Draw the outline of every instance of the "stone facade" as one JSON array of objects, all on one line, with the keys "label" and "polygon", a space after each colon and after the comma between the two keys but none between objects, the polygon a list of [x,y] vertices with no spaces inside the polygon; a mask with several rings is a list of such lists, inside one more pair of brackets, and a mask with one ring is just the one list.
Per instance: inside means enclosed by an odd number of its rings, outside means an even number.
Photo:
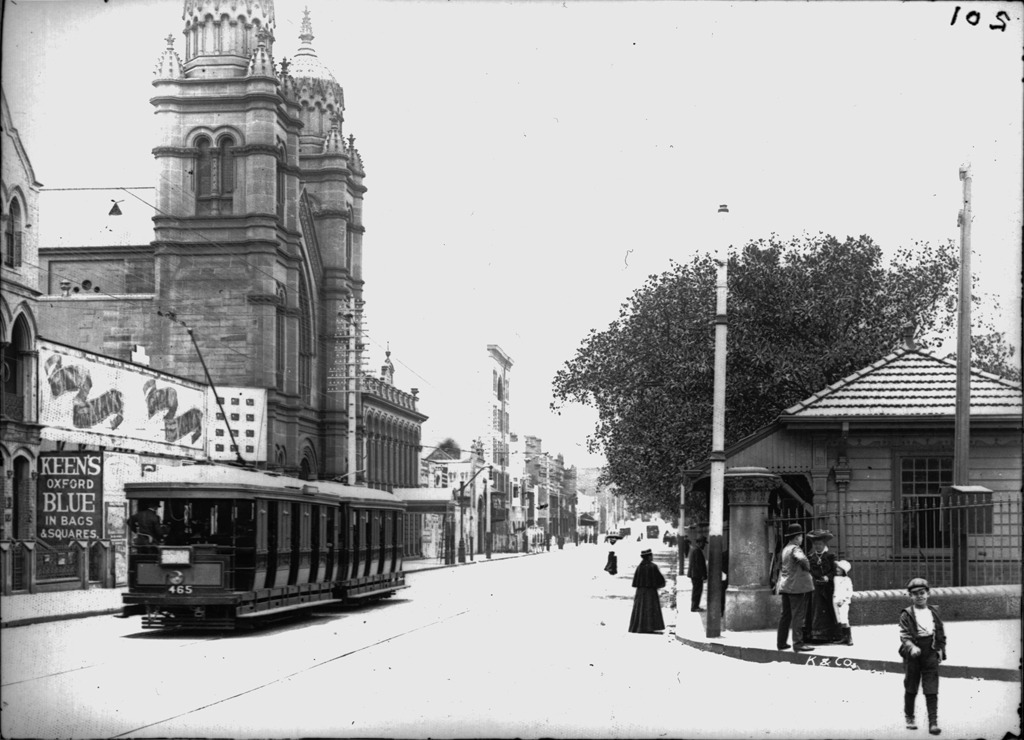
[{"label": "stone facade", "polygon": [[420,414],[413,393],[392,402],[393,390],[360,389],[353,383],[362,362],[364,166],[353,136],[343,136],[344,100],[342,88],[316,55],[308,10],[302,20],[299,50],[290,62],[274,57],[274,3],[240,2],[228,18],[216,0],[184,0],[183,57],[169,35],[155,67],[153,98],[159,134],[152,152],[159,170],[153,201],[154,239],[146,248],[92,247],[87,254],[49,248],[46,259],[80,268],[99,259],[125,275],[105,279],[122,292],[52,302],[45,318],[45,337],[126,360],[136,346],[144,346],[153,368],[209,384],[267,389],[267,457],[269,468],[310,477],[340,478],[377,487],[415,484],[413,477],[394,472],[396,452],[363,427],[376,425],[384,407],[399,422],[402,466],[415,468],[407,448],[419,445]]},{"label": "stone facade", "polygon": [[0,173],[0,224],[2,228],[2,257],[0,261],[0,347],[2,366],[2,410],[0,414],[0,462],[2,466],[3,518],[0,540],[31,537],[34,524],[32,512],[35,495],[36,467],[40,445],[40,432],[33,401],[38,371],[35,343],[38,332],[38,256],[37,252],[38,196],[41,184],[36,180],[30,161],[11,118],[6,96],[0,90],[0,107],[2,111],[2,169]]}]

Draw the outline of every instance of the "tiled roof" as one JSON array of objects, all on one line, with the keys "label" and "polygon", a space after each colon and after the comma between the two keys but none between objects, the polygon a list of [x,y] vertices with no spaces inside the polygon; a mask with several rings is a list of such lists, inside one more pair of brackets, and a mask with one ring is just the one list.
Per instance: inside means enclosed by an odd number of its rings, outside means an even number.
[{"label": "tiled roof", "polygon": [[[921,351],[904,348],[849,376],[782,412],[781,418],[888,417],[934,417],[955,415],[956,387],[956,363]],[[1021,386],[981,370],[971,370],[970,416],[1021,416],[1024,411]]]}]

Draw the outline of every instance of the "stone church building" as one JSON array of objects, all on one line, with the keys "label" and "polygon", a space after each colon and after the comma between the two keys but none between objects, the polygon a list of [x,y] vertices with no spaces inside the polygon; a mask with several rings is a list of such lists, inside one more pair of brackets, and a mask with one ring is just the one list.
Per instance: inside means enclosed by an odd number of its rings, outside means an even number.
[{"label": "stone church building", "polygon": [[[426,417],[418,411],[416,393],[396,389],[390,359],[380,378],[355,379],[363,362],[363,207],[365,170],[354,137],[345,133],[343,88],[315,54],[310,13],[303,14],[299,49],[292,60],[274,59],[275,21],[273,0],[184,0],[183,50],[170,35],[156,65],[152,99],[160,136],[151,151],[159,168],[152,205],[154,237],[149,245],[76,248],[68,244],[39,249],[45,275],[104,275],[103,292],[77,291],[66,300],[49,301],[40,320],[39,336],[127,361],[137,347],[144,347],[153,368],[201,383],[267,389],[265,448],[258,457],[268,468],[311,478],[336,478],[376,488],[417,485],[420,427]],[[43,294],[60,295],[59,286],[46,285]],[[60,271],[44,269],[60,261]]]}]

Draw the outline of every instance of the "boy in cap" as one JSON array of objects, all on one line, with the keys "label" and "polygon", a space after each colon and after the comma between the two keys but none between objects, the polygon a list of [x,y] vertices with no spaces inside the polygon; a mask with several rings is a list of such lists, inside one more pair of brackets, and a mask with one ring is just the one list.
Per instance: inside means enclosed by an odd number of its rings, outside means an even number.
[{"label": "boy in cap", "polygon": [[906,587],[914,603],[902,611],[899,618],[901,645],[899,651],[904,660],[905,680],[904,710],[907,729],[917,729],[915,718],[915,706],[918,687],[923,684],[929,723],[929,732],[937,736],[941,731],[937,722],[937,709],[939,676],[938,669],[940,662],[946,659],[946,640],[943,623],[935,607],[927,605],[930,590],[928,583],[924,578],[913,578]]}]

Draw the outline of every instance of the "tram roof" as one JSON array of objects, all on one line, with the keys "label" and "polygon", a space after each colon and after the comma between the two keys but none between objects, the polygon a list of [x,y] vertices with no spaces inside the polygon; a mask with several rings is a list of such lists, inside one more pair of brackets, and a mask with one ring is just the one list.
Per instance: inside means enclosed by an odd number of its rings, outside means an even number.
[{"label": "tram roof", "polygon": [[155,495],[154,489],[181,486],[191,488],[217,488],[244,487],[254,492],[262,490],[293,494],[316,494],[351,500],[401,504],[402,500],[390,492],[359,486],[351,486],[328,480],[308,481],[267,471],[245,469],[227,465],[201,465],[157,466],[155,470],[146,471],[143,478],[125,485],[126,494],[130,498],[144,498]]}]

